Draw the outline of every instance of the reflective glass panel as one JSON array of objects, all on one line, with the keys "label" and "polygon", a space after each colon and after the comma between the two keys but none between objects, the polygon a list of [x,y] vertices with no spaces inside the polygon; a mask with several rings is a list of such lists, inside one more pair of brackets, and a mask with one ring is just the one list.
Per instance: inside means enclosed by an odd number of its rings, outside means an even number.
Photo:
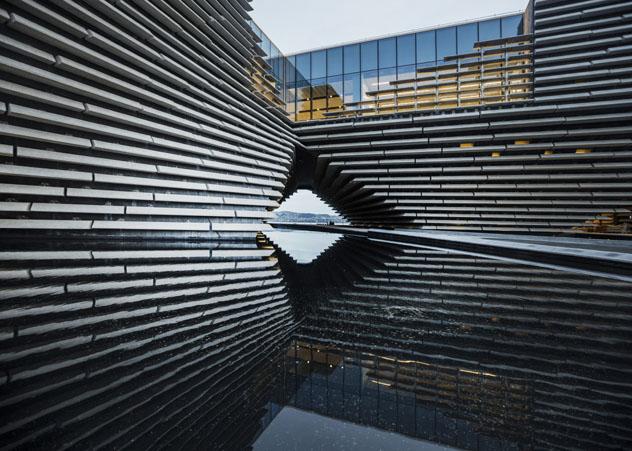
[{"label": "reflective glass panel", "polygon": [[360,47],[359,43],[354,45],[349,45],[344,47],[344,72],[346,74],[360,71]]},{"label": "reflective glass panel", "polygon": [[327,50],[327,75],[332,76],[341,75],[343,72],[343,50],[341,46],[336,48],[330,49]]},{"label": "reflective glass panel", "polygon": [[285,66],[285,79],[287,83],[292,83],[296,81],[296,68],[295,66],[296,60],[295,56],[291,56],[286,59]]},{"label": "reflective glass panel", "polygon": [[436,31],[436,37],[437,59],[439,62],[443,62],[443,59],[448,56],[452,56],[457,53],[456,38],[456,27],[450,27],[446,28],[440,29]]},{"label": "reflective glass panel", "polygon": [[362,87],[362,100],[375,100],[375,95],[369,95],[366,93],[372,92],[376,92],[378,89],[378,71],[368,71],[362,73],[361,79]]},{"label": "reflective glass panel", "polygon": [[435,30],[425,32],[417,33],[416,37],[417,41],[417,63],[423,63],[437,60],[436,59],[436,49]]},{"label": "reflective glass panel", "polygon": [[336,109],[342,107],[343,87],[343,78],[340,74],[339,76],[328,77],[327,82],[327,93],[328,101],[327,105],[328,109]]},{"label": "reflective glass panel", "polygon": [[359,102],[361,99],[361,89],[360,76],[359,72],[354,74],[348,74],[344,76],[344,100],[345,104]]},{"label": "reflective glass panel", "polygon": [[502,37],[505,38],[516,36],[523,34],[523,18],[521,14],[516,16],[506,17],[502,19]]},{"label": "reflective glass panel", "polygon": [[377,69],[377,41],[369,41],[361,44],[361,70],[364,71]]},{"label": "reflective glass panel", "polygon": [[309,80],[311,77],[311,64],[310,53],[305,53],[297,55],[296,56],[297,80]]},{"label": "reflective glass panel", "polygon": [[501,38],[501,28],[500,19],[495,19],[491,20],[485,21],[479,23],[479,41],[485,41],[497,39]]},{"label": "reflective glass panel", "polygon": [[394,67],[397,65],[396,38],[387,38],[379,41],[379,68],[385,68]]},{"label": "reflective glass panel", "polygon": [[386,69],[381,69],[379,72],[379,91],[386,91],[393,90],[395,87],[390,83],[397,80],[397,68],[388,68]]},{"label": "reflective glass panel", "polygon": [[405,35],[397,38],[397,65],[399,66],[415,64],[415,35]]},{"label": "reflective glass panel", "polygon": [[478,40],[478,23],[471,23],[458,26],[457,30],[458,54],[470,53],[474,50],[474,45]]},{"label": "reflective glass panel", "polygon": [[327,73],[326,70],[327,61],[326,50],[320,50],[322,51],[312,52],[312,71],[311,78],[314,79],[321,78],[325,77]]}]

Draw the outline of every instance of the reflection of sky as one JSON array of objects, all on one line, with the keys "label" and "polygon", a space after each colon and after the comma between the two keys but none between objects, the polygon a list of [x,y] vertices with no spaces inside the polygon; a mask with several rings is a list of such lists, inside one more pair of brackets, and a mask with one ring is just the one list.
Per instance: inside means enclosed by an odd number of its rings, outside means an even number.
[{"label": "reflection of sky", "polygon": [[252,5],[255,10],[250,13],[258,24],[285,54],[296,52],[317,47],[333,46],[343,42],[356,41],[380,35],[400,33],[409,30],[435,26],[458,21],[469,21],[482,17],[510,12],[523,11],[529,0],[388,0],[321,0],[317,1],[275,0],[253,0]]},{"label": "reflection of sky", "polygon": [[418,440],[399,434],[326,417],[291,407],[284,407],[253,445],[253,450],[257,451],[272,450],[298,451],[319,450],[345,450],[372,451],[385,450],[416,451],[423,450],[436,451],[454,449],[448,447]]},{"label": "reflection of sky", "polygon": [[306,264],[310,263],[320,256],[320,255],[343,236],[338,234],[303,231],[274,230],[265,233],[272,242],[283,250],[299,264]]},{"label": "reflection of sky", "polygon": [[315,195],[315,194],[308,190],[299,190],[284,202],[277,211],[289,211],[303,213],[310,213],[335,215],[337,213]]}]

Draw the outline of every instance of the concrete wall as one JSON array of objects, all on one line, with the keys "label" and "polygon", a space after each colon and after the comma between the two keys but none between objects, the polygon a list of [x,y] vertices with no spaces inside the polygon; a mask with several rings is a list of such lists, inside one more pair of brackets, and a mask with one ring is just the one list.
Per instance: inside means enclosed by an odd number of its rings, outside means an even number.
[{"label": "concrete wall", "polygon": [[292,161],[295,140],[286,121],[251,93],[251,62],[258,47],[247,23],[249,4],[244,0],[156,2],[143,1],[1,0],[0,9],[0,228],[6,233],[29,231],[85,235],[185,237],[250,237],[263,227],[262,222],[278,204]]},{"label": "concrete wall", "polygon": [[534,99],[515,105],[439,111],[432,113],[301,124],[296,130],[308,151],[318,159],[313,173],[316,192],[356,225],[386,225],[441,229],[529,232],[554,232],[568,230],[607,213],[629,210],[632,205],[632,12],[632,1],[539,0],[534,3]]}]

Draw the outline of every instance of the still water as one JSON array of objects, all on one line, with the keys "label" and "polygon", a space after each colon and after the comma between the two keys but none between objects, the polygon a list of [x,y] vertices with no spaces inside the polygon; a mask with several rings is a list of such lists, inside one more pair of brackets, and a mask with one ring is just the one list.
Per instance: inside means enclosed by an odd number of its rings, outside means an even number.
[{"label": "still water", "polygon": [[379,450],[632,449],[632,283],[442,250],[408,246],[348,236],[276,231],[254,243],[166,243],[22,242],[4,243],[0,255],[0,447],[28,449],[146,449],[150,448],[234,450]]}]

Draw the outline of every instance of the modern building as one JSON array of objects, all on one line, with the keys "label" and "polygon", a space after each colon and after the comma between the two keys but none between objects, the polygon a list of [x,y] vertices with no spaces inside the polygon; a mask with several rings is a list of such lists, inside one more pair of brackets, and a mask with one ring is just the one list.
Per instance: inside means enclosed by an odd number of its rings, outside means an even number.
[{"label": "modern building", "polygon": [[556,232],[582,228],[601,231],[625,231],[632,205],[632,2],[612,0],[535,0],[521,12],[285,56],[249,18],[247,0],[163,2],[0,1],[0,71],[4,113],[0,125],[1,228],[13,230],[72,230],[79,234],[183,236],[190,237],[252,237],[279,202],[298,188],[310,188],[355,225],[479,231]]}]

